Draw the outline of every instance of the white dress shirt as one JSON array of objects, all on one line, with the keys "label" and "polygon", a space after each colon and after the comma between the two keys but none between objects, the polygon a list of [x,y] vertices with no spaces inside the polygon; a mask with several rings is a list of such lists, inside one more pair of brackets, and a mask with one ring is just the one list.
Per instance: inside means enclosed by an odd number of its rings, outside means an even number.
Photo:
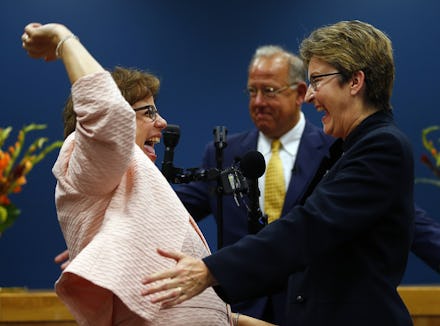
[{"label": "white dress shirt", "polygon": [[[292,170],[294,166],[300,142],[305,126],[305,121],[304,114],[300,111],[300,118],[297,124],[289,131],[280,138],[280,141],[282,145],[279,152],[282,162],[285,181],[286,191],[292,175]],[[267,137],[260,131],[257,144],[257,150],[263,154],[267,168],[267,165],[271,156],[271,144],[273,139]],[[265,173],[258,179],[258,183],[261,195],[260,196],[260,208],[264,213]]]}]

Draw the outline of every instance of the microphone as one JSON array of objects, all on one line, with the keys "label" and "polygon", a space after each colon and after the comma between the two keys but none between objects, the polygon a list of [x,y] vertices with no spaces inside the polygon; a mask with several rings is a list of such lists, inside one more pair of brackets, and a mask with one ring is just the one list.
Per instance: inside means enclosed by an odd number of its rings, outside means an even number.
[{"label": "microphone", "polygon": [[266,169],[265,162],[263,155],[258,151],[248,151],[240,160],[240,168],[244,176],[250,179],[257,179],[263,175]]},{"label": "microphone", "polygon": [[168,125],[163,132],[163,137],[165,148],[164,158],[162,162],[162,172],[166,179],[170,182],[175,176],[175,169],[173,165],[174,155],[174,150],[177,145],[179,141],[180,135],[180,127],[177,125]]},{"label": "microphone", "polygon": [[248,224],[249,233],[256,233],[264,227],[267,223],[267,216],[263,214],[260,208],[259,203],[260,191],[258,185],[258,178],[264,174],[266,167],[263,155],[258,151],[250,151],[244,155],[244,156],[240,161],[240,169],[244,177],[246,177],[248,182],[248,197],[249,201]]},{"label": "microphone", "polygon": [[214,143],[217,149],[222,149],[227,146],[226,139],[227,131],[226,127],[222,126],[216,126],[213,131],[214,137]]}]

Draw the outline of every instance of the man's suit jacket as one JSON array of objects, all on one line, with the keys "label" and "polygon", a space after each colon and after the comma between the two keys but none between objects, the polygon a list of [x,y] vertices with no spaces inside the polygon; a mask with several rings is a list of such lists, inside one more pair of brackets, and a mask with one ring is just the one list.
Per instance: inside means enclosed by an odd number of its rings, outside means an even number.
[{"label": "man's suit jacket", "polygon": [[282,218],[268,225],[256,235],[246,236],[232,246],[226,247],[203,259],[218,284],[215,288],[218,294],[229,303],[258,296],[271,291],[288,278],[287,319],[282,325],[334,326],[345,325],[358,325],[403,326],[412,324],[410,316],[396,289],[404,273],[413,233],[414,206],[413,197],[413,156],[410,144],[404,135],[394,127],[391,112],[377,112],[363,121],[345,140],[342,156],[324,176],[304,204],[296,206]]},{"label": "man's suit jacket", "polygon": [[[321,160],[328,152],[329,146],[333,143],[334,139],[324,134],[321,129],[306,121],[305,129],[301,138],[295,165],[292,169],[292,176],[286,194],[282,215],[292,209],[304,195],[319,166]],[[198,220],[212,214],[218,219],[217,200],[216,191],[217,181],[209,182],[193,182],[188,184],[175,186],[176,192],[193,217]],[[223,227],[223,246],[231,245],[248,234],[248,213],[244,204],[238,206],[231,195],[223,196]],[[273,322],[281,323],[285,310],[285,287],[281,285],[278,292],[268,296],[234,305],[232,309],[257,318],[261,318],[265,309],[272,309],[274,317]],[[258,130],[254,130],[232,135],[226,141],[227,145],[223,151],[223,168],[231,167],[238,158],[243,157],[247,152],[257,150]],[[217,167],[216,154],[216,149],[212,141],[206,148],[203,159],[203,168],[209,169]]]}]

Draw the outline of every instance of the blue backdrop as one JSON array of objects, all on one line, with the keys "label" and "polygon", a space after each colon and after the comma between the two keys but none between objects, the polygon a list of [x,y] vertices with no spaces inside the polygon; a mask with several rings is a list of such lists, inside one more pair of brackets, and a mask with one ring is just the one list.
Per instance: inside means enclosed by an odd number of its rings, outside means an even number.
[{"label": "blue backdrop", "polygon": [[[204,145],[213,139],[213,127],[219,125],[226,126],[229,133],[251,128],[245,93],[248,61],[256,47],[266,44],[279,44],[296,53],[300,40],[316,27],[341,20],[360,19],[371,23],[386,32],[393,39],[397,71],[394,92],[392,100],[398,124],[406,132],[413,143],[417,177],[432,177],[427,168],[420,163],[419,157],[425,152],[421,142],[421,130],[428,125],[440,123],[435,106],[440,67],[440,3],[433,0],[344,1],[340,0],[291,1],[225,0],[221,1],[171,0],[166,1],[138,0],[38,0],[18,0],[0,2],[1,85],[2,95],[0,99],[0,127],[14,126],[14,133],[24,125],[32,122],[48,124],[48,130],[33,135],[48,136],[51,140],[62,139],[62,108],[71,88],[61,62],[48,63],[29,59],[21,47],[20,35],[28,22],[61,22],[70,27],[103,65],[109,68],[118,65],[147,69],[161,77],[162,87],[157,106],[169,122],[181,125],[181,138],[175,153],[175,165],[181,167],[198,167]],[[23,211],[14,226],[6,231],[0,238],[0,286],[25,286],[31,288],[51,288],[60,271],[58,266],[53,263],[53,257],[65,248],[57,220],[53,201],[55,181],[50,171],[57,154],[52,153],[32,171],[21,193],[10,197]],[[439,283],[440,277],[411,254],[404,284]],[[437,201],[440,197],[440,188],[431,185],[416,184],[416,201],[440,221],[440,209]],[[216,233],[213,218],[201,222],[201,227],[207,237],[212,249],[216,248]],[[320,124],[320,117],[311,106],[305,105],[304,112],[311,121]],[[164,148],[160,144],[157,148],[160,165]]]}]

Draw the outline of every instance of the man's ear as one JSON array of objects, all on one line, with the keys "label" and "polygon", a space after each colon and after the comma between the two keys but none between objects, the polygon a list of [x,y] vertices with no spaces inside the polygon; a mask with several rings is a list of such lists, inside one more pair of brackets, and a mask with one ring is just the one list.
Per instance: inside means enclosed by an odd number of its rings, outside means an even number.
[{"label": "man's ear", "polygon": [[299,82],[297,85],[297,93],[298,95],[296,101],[297,101],[297,105],[301,105],[305,100],[306,92],[307,94],[307,88],[308,88],[306,83],[304,82]]}]

